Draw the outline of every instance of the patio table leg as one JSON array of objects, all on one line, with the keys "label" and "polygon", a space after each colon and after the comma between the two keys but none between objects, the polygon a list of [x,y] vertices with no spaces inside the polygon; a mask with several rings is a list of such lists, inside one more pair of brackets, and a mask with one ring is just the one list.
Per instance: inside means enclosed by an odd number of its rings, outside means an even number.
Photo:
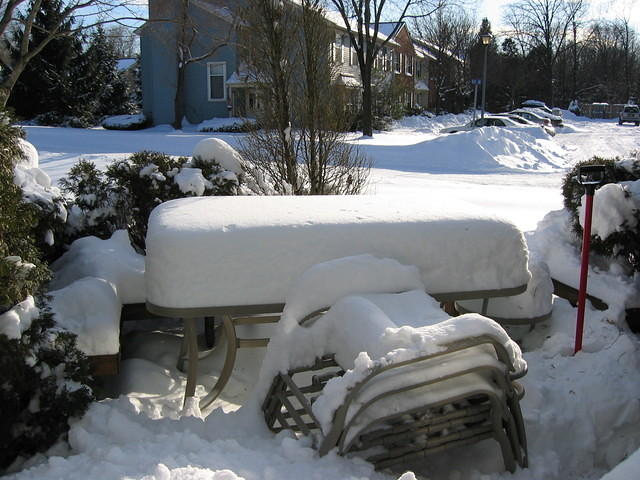
[{"label": "patio table leg", "polygon": [[227,347],[224,365],[219,376],[218,380],[210,392],[200,400],[200,408],[204,409],[210,405],[220,394],[226,385],[232,373],[235,363],[238,345],[238,341],[233,321],[230,315],[223,315],[223,329]]},{"label": "patio table leg", "polygon": [[196,387],[198,364],[198,350],[197,339],[196,318],[184,318],[184,334],[187,351],[187,359],[188,363],[187,368],[187,382],[185,391],[184,404],[186,404],[187,399],[194,396]]}]

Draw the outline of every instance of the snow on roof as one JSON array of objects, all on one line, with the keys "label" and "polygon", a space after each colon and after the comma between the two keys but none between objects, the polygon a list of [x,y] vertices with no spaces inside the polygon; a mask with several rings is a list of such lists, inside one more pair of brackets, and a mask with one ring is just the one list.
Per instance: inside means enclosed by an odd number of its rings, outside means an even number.
[{"label": "snow on roof", "polygon": [[[324,13],[325,18],[331,23],[342,30],[346,30],[344,20],[340,14],[336,11],[327,10]],[[384,33],[379,30],[377,37],[379,41],[384,41],[388,39],[388,44],[395,45],[399,45],[391,38],[390,38]],[[356,21],[350,21],[350,27],[353,32],[358,32],[358,26]],[[371,36],[373,36],[374,30],[373,25],[370,25],[369,32]]]},{"label": "snow on roof", "polygon": [[428,58],[432,60],[436,60],[436,58],[427,47],[418,43],[414,40],[413,43],[414,49],[416,53],[416,55],[420,58]]},{"label": "snow on roof", "polygon": [[210,13],[227,22],[232,23],[235,17],[234,13],[228,6],[222,5],[215,0],[191,0],[191,3],[200,8]]},{"label": "snow on roof", "polygon": [[522,233],[511,223],[473,211],[473,206],[455,199],[423,195],[419,197],[388,196],[332,196],[214,197],[181,199],[160,204],[150,215],[147,238],[146,279],[148,301],[161,307],[182,308],[284,303],[286,293],[295,279],[310,266],[331,259],[367,253],[396,259],[406,264],[418,266],[428,292],[436,293],[499,289],[525,285],[531,277],[527,268],[527,251]]}]

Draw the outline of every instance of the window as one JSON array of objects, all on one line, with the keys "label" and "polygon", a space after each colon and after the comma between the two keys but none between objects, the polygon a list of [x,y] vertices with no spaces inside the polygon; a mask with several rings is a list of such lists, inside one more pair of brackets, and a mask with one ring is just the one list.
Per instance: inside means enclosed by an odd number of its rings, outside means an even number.
[{"label": "window", "polygon": [[410,56],[407,56],[406,59],[406,66],[405,73],[412,76],[413,74],[414,68],[413,64],[414,60],[414,58]]},{"label": "window", "polygon": [[338,63],[343,63],[342,40],[342,36],[338,34],[336,34],[334,45],[334,61]]},{"label": "window", "polygon": [[400,61],[400,54],[397,52],[393,52],[393,57],[394,69],[395,73],[399,73],[401,72]]},{"label": "window", "polygon": [[418,60],[416,60],[416,77],[420,79],[422,78],[422,61]]},{"label": "window", "polygon": [[351,44],[350,39],[348,35],[343,35],[342,38],[342,43],[344,51],[343,56],[345,62],[346,62],[350,65],[352,65],[351,49]]},{"label": "window", "polygon": [[208,97],[209,101],[226,101],[226,62],[212,62],[207,64],[208,66]]}]

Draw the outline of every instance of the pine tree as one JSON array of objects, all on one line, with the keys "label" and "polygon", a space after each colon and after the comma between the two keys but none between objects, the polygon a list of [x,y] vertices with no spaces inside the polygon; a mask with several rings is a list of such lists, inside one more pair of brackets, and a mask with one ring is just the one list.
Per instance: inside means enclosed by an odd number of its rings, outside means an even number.
[{"label": "pine tree", "polygon": [[72,66],[74,90],[75,94],[72,111],[73,116],[85,119],[90,123],[96,123],[102,116],[131,112],[131,106],[129,102],[129,90],[124,79],[120,77],[117,68],[117,58],[114,46],[107,37],[103,29],[99,27],[90,35],[88,46],[84,53],[76,58]]},{"label": "pine tree", "polygon": [[[17,115],[27,118],[32,118],[37,115],[50,112],[55,112],[62,116],[68,114],[69,92],[73,91],[70,85],[69,66],[72,60],[81,53],[82,47],[81,41],[78,35],[55,38],[28,64],[11,94],[9,104],[15,111]],[[35,20],[36,28],[32,29],[30,41],[32,45],[38,45],[60,19],[63,2],[59,0],[43,0]],[[22,37],[22,30],[17,30],[14,35],[14,44],[19,44]],[[62,29],[68,30],[74,22],[73,17],[63,23]]]}]

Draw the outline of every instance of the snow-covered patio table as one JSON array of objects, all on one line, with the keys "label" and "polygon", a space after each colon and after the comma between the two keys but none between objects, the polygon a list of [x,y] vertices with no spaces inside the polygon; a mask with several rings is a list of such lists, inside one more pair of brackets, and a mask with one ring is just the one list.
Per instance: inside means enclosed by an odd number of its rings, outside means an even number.
[{"label": "snow-covered patio table", "polygon": [[383,196],[284,196],[264,197],[250,196],[193,198],[170,201],[156,207],[149,220],[145,278],[148,310],[159,315],[184,318],[189,362],[187,396],[194,396],[197,367],[197,349],[194,320],[199,317],[222,316],[228,343],[227,363],[212,393],[218,395],[230,375],[235,359],[235,347],[265,345],[261,342],[245,343],[236,337],[231,316],[281,312],[285,302],[285,294],[300,275],[310,266],[339,257],[366,254],[395,259],[404,264],[418,266],[427,292],[441,302],[515,295],[524,292],[530,276],[527,266],[528,253],[522,232],[509,222],[474,210],[472,206],[454,199],[424,195],[419,197]]}]

